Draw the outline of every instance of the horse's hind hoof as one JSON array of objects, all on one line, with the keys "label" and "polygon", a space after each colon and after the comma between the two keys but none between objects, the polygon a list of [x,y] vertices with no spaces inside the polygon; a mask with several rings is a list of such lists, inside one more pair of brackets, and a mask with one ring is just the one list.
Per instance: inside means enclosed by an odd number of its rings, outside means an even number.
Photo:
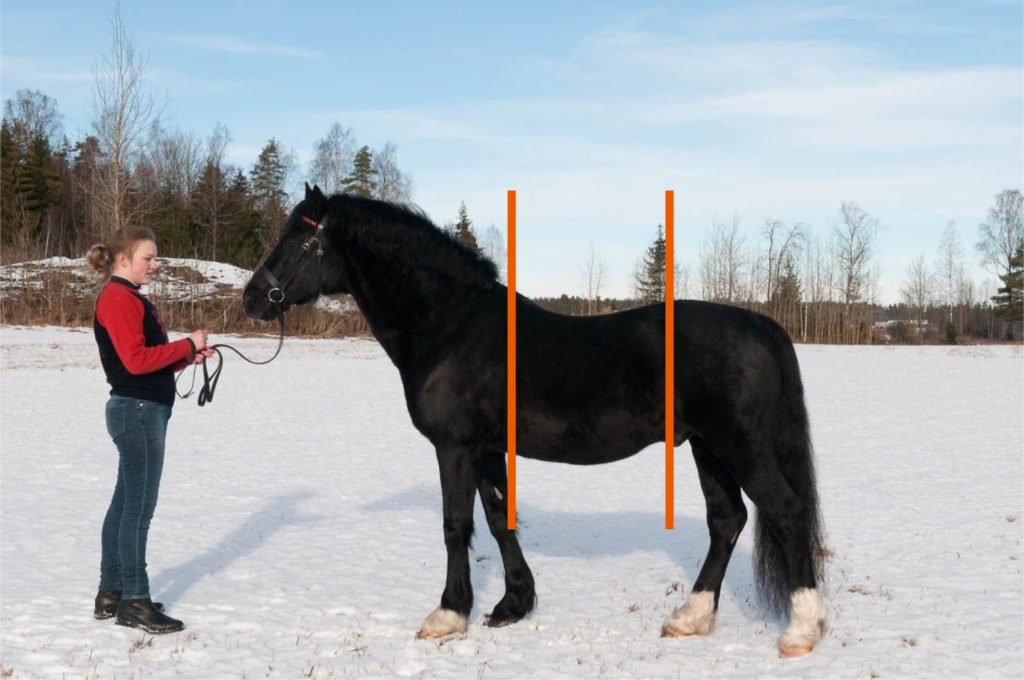
[{"label": "horse's hind hoof", "polygon": [[466,633],[468,617],[455,611],[437,607],[424,621],[416,635],[417,639],[431,639],[442,638],[452,635]]},{"label": "horse's hind hoof", "polygon": [[829,626],[826,608],[817,590],[805,588],[795,591],[791,596],[790,619],[789,625],[780,638],[778,643],[779,655],[784,658],[793,658],[807,655],[828,632]]}]

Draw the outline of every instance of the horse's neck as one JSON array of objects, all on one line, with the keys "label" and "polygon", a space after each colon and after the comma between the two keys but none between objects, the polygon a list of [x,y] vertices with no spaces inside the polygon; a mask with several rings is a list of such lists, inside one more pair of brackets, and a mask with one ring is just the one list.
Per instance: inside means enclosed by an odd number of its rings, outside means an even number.
[{"label": "horse's neck", "polygon": [[367,321],[371,331],[399,369],[421,351],[433,349],[432,344],[445,342],[445,329],[457,323],[473,293],[469,290],[452,290],[423,272],[412,272],[376,256],[363,257],[350,257],[345,270],[349,273],[348,288]]}]

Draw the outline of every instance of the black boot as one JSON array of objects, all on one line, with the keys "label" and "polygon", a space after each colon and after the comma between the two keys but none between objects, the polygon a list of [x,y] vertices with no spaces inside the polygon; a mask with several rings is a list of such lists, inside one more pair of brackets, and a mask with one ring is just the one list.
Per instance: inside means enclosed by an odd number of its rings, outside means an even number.
[{"label": "black boot", "polygon": [[184,624],[180,621],[170,617],[157,610],[149,598],[140,599],[122,599],[117,606],[116,624],[140,629],[152,634],[160,634],[176,632],[184,630]]},{"label": "black boot", "polygon": [[[113,591],[99,591],[95,599],[94,618],[99,620],[103,620],[111,618],[115,616],[117,610],[117,606],[122,597],[122,591],[117,590]],[[159,602],[154,602],[153,605],[156,610],[162,612],[164,608],[163,604]]]}]

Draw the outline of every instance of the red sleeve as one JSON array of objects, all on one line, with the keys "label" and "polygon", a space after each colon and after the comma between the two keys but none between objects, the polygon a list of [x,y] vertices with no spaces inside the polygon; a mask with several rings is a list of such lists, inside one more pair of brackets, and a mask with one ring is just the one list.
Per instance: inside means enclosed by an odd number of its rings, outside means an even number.
[{"label": "red sleeve", "polygon": [[118,286],[108,286],[99,297],[96,312],[97,319],[104,326],[125,369],[132,375],[142,375],[152,373],[190,358],[193,353],[193,345],[187,338],[163,345],[149,347],[145,345],[143,326],[145,309],[141,301],[134,295]]}]

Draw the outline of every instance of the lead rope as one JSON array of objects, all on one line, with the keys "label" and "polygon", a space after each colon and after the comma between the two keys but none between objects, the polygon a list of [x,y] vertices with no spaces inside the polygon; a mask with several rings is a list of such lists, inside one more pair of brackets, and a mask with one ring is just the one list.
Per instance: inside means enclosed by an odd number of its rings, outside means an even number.
[{"label": "lead rope", "polygon": [[[282,349],[285,331],[283,312],[278,304],[278,317],[280,329],[279,342],[276,350],[270,358],[262,361],[257,361],[249,358],[236,348],[224,343],[219,343],[208,347],[216,353],[218,360],[216,367],[211,374],[208,369],[207,364],[208,358],[204,358],[202,363],[203,375],[203,385],[200,390],[196,401],[200,407],[213,400],[214,394],[224,363],[221,349],[228,349],[234,352],[248,363],[255,365],[264,365],[273,361],[278,355]],[[177,388],[177,384],[183,374],[184,370],[179,373],[175,381],[175,390],[179,398],[186,399],[193,394],[198,366],[193,365],[192,380],[188,391],[182,395]]]}]

